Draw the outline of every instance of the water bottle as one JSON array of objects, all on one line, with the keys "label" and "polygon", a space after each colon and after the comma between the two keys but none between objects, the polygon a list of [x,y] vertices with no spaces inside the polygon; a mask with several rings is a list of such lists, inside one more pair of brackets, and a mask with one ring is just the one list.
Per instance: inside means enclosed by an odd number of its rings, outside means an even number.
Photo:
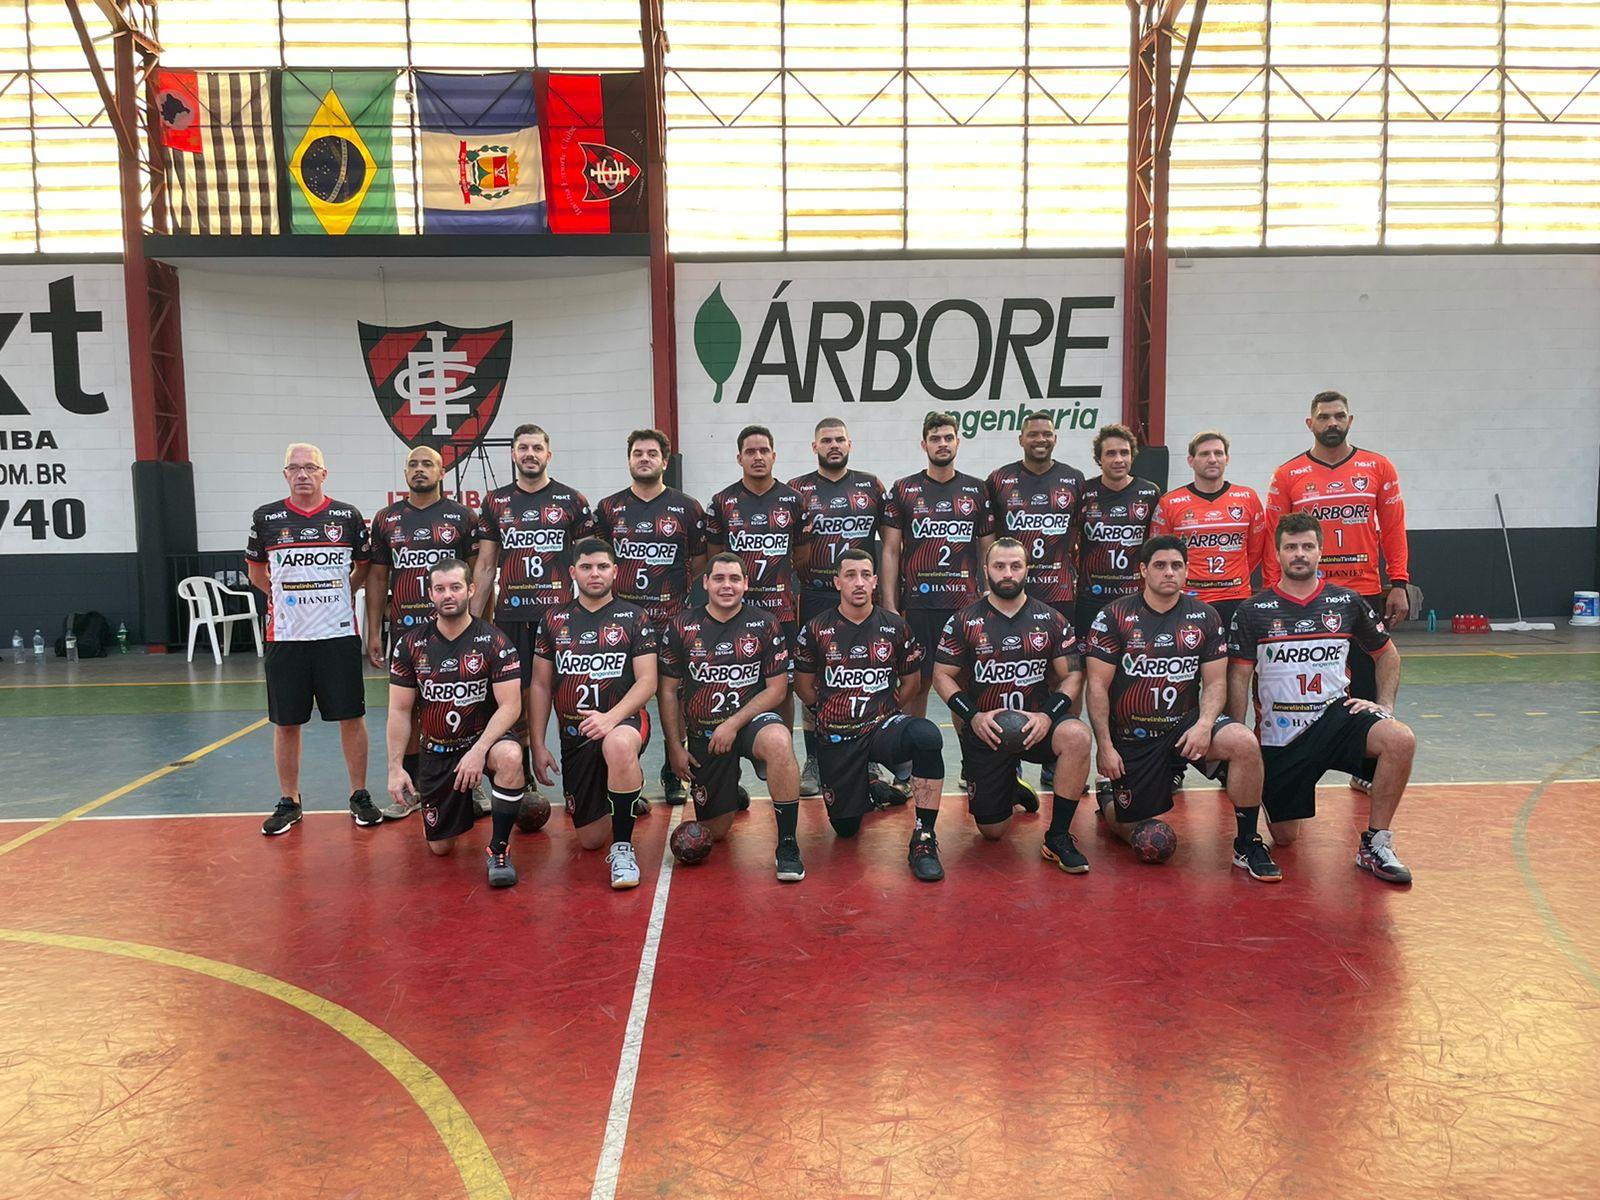
[{"label": "water bottle", "polygon": [[14,629],[11,645],[13,652],[13,660],[15,664],[20,665],[24,662],[24,641],[19,629]]},{"label": "water bottle", "polygon": [[1437,619],[1435,610],[1429,609],[1427,616],[1427,628],[1429,633],[1436,632]]},{"label": "water bottle", "polygon": [[45,648],[45,642],[41,630],[36,628],[32,641],[33,654],[35,662],[43,664]]},{"label": "water bottle", "polygon": [[65,657],[68,664],[79,662],[78,647],[78,642],[75,632],[69,630],[65,636]]},{"label": "water bottle", "polygon": [[128,653],[128,630],[125,622],[121,622],[118,627],[116,637],[119,653],[124,654]]}]

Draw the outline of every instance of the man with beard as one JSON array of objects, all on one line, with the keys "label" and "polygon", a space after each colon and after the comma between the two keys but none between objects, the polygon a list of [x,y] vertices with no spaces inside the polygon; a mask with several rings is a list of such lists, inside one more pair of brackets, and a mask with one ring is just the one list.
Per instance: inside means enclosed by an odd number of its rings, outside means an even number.
[{"label": "man with beard", "polygon": [[[847,550],[858,549],[870,553],[883,519],[884,488],[877,476],[849,468],[852,445],[845,422],[832,416],[816,423],[812,448],[817,460],[817,470],[791,480],[788,485],[800,495],[804,509],[802,540],[794,561],[801,585],[799,612],[800,627],[841,603],[835,584],[836,569]],[[801,774],[800,793],[803,798],[819,794],[818,740],[814,712],[809,703],[803,712],[803,734],[806,755]]]},{"label": "man with beard", "polygon": [[[615,591],[617,598],[640,607],[659,632],[687,603],[693,582],[704,570],[706,554],[706,516],[698,500],[662,482],[672,450],[666,434],[652,428],[631,431],[627,441],[631,486],[603,499],[596,509],[596,533],[611,540],[617,559]],[[660,774],[666,803],[681,806],[686,796],[683,783],[664,762]]]},{"label": "man with beard", "polygon": [[[617,564],[611,546],[592,536],[574,546],[571,574],[579,594],[574,601],[547,611],[537,634],[531,695],[532,729],[542,731],[554,710],[561,746],[560,774],[568,812],[584,850],[597,850],[609,840],[608,860],[613,890],[637,887],[640,875],[631,840],[637,799],[644,783],[639,759],[651,731],[644,706],[657,688],[657,637],[655,628],[638,606],[614,598],[612,590]],[[542,736],[531,738],[532,767],[541,785],[552,786],[556,763]]]},{"label": "man with beard", "polygon": [[1187,591],[1217,611],[1226,630],[1239,603],[1253,594],[1252,577],[1262,564],[1267,540],[1267,527],[1261,500],[1253,488],[1226,480],[1230,448],[1228,437],[1218,431],[1203,431],[1189,440],[1187,461],[1193,473],[1193,482],[1167,493],[1157,505],[1151,524],[1151,535],[1171,534],[1180,538],[1188,548]]},{"label": "man with beard", "polygon": [[[1354,590],[1390,628],[1396,628],[1409,614],[1407,537],[1404,504],[1396,470],[1386,456],[1347,445],[1353,418],[1347,398],[1337,391],[1323,391],[1311,400],[1311,414],[1305,422],[1314,439],[1311,449],[1280,466],[1274,474],[1266,501],[1266,528],[1275,532],[1279,519],[1289,512],[1307,512],[1320,521],[1324,551],[1320,564],[1324,581]],[[1374,658],[1359,650],[1350,656],[1351,695],[1366,700],[1378,699]],[[1263,587],[1271,588],[1282,577],[1278,554],[1270,554],[1263,561]],[[1380,579],[1380,548],[1390,581],[1386,589]],[[1351,784],[1365,791],[1368,781],[1356,775]]]},{"label": "man with beard", "polygon": [[[989,593],[948,618],[938,647],[932,681],[941,698],[965,724],[960,734],[971,814],[985,840],[999,840],[1007,829],[1014,805],[1017,773],[1021,761],[1055,765],[1053,807],[1042,850],[1043,857],[1067,873],[1082,874],[1090,868],[1069,830],[1088,770],[1090,738],[1087,728],[1070,713],[1082,683],[1082,664],[1069,623],[1058,611],[1026,594],[1027,559],[1021,541],[1001,536],[987,549],[983,565]],[[1007,709],[1027,714],[1024,748],[1019,752],[1002,748],[996,716]]]},{"label": "man with beard", "polygon": [[[486,495],[477,522],[478,553],[474,573],[473,615],[484,616],[492,595],[495,599],[494,622],[512,639],[521,665],[525,713],[527,708],[538,622],[545,610],[571,600],[570,547],[594,531],[592,512],[583,494],[552,479],[547,472],[553,454],[547,432],[535,424],[523,424],[514,431],[512,455],[516,479]],[[525,731],[528,739],[543,739],[544,729]]]},{"label": "man with beard", "polygon": [[746,581],[744,561],[739,554],[724,552],[710,559],[706,573],[707,605],[685,609],[665,625],[659,646],[660,708],[671,769],[690,783],[697,819],[717,841],[726,836],[739,807],[738,778],[741,757],[765,766],[779,832],[774,866],[780,882],[799,882],[805,875],[796,835],[798,816],[798,775],[791,735],[776,711],[786,694],[789,651],[775,618],[767,611],[745,603]]},{"label": "man with beard", "polygon": [[[385,619],[390,643],[396,642],[414,627],[433,618],[433,607],[429,592],[428,572],[435,563],[451,558],[468,561],[475,555],[474,514],[465,506],[442,496],[443,462],[438,452],[427,445],[411,449],[406,464],[407,497],[380,510],[371,524],[371,564],[366,581],[366,635],[368,659],[374,667],[382,668],[386,662]],[[414,778],[417,770],[418,735],[415,728],[404,757],[405,770]],[[398,801],[382,811],[386,820],[401,820],[416,810],[414,805]],[[478,815],[489,815],[486,802],[479,800]]]},{"label": "man with beard", "polygon": [[[1283,515],[1274,532],[1278,582],[1239,605],[1232,625],[1228,679],[1228,713],[1241,723],[1253,696],[1265,770],[1263,797],[1274,842],[1283,846],[1297,839],[1303,821],[1315,815],[1316,783],[1326,771],[1345,771],[1370,780],[1369,822],[1358,843],[1356,866],[1387,882],[1409,884],[1413,876],[1395,854],[1390,826],[1412,771],[1416,741],[1413,731],[1392,716],[1401,673],[1401,657],[1366,598],[1319,575],[1324,528],[1317,517],[1305,511]],[[1348,663],[1358,649],[1375,660],[1377,701],[1347,695]]]},{"label": "man with beard", "polygon": [[[417,795],[423,810],[423,830],[429,850],[436,855],[448,855],[458,837],[472,828],[477,815],[471,794],[485,775],[492,783],[492,832],[486,852],[488,882],[491,887],[510,887],[518,881],[509,853],[509,840],[519,809],[525,779],[522,748],[509,733],[522,714],[519,664],[514,646],[504,632],[469,611],[474,586],[467,563],[447,558],[430,571],[430,595],[438,616],[399,639],[391,656],[389,702],[386,730],[389,793],[398,805]],[[403,765],[404,750],[410,738],[415,710],[422,729],[421,766],[414,774]]]}]

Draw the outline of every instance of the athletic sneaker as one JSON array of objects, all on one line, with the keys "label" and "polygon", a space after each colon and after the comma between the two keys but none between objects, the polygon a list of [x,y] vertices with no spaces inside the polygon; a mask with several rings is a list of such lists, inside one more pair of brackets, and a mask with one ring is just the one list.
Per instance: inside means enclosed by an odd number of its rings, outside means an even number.
[{"label": "athletic sneaker", "polygon": [[1040,786],[1039,790],[1043,792],[1052,791],[1055,777],[1055,771],[1053,766],[1047,765],[1041,768],[1040,779]]},{"label": "athletic sneaker", "polygon": [[1174,791],[1179,791],[1183,789],[1186,777],[1187,769],[1186,765],[1181,765],[1176,768],[1172,777]]},{"label": "athletic sneaker", "polygon": [[650,802],[640,794],[633,802],[632,807],[634,818],[641,818],[648,815],[650,808]]},{"label": "athletic sneaker", "polygon": [[358,789],[349,797],[349,809],[353,820],[358,826],[367,827],[381,824],[384,818],[373,802],[369,792],[365,789]]},{"label": "athletic sneaker", "polygon": [[411,800],[407,802],[395,802],[380,810],[381,814],[385,821],[401,821],[419,810],[421,801],[413,794]]},{"label": "athletic sneaker", "polygon": [[801,771],[799,787],[799,796],[803,798],[812,798],[821,795],[820,770],[816,759],[808,756],[805,761]]},{"label": "athletic sneaker", "polygon": [[1040,809],[1040,802],[1038,794],[1033,788],[1019,777],[1016,781],[1014,803],[1022,808],[1025,813],[1038,813]]},{"label": "athletic sneaker", "polygon": [[1358,776],[1352,775],[1349,780],[1349,785],[1352,789],[1368,795],[1370,795],[1372,785],[1371,781]]},{"label": "athletic sneaker", "polygon": [[805,872],[801,858],[797,840],[793,837],[780,839],[777,845],[775,862],[777,879],[783,882],[797,882],[805,879]]},{"label": "athletic sneaker", "polygon": [[633,847],[629,842],[614,842],[606,856],[611,872],[611,887],[615,890],[629,889],[639,886],[640,874]]},{"label": "athletic sneaker", "polygon": [[767,768],[764,759],[754,759],[753,765],[757,778],[763,782],[767,782]]},{"label": "athletic sneaker", "polygon": [[670,806],[681,806],[687,801],[687,793],[683,781],[673,773],[662,777],[663,795],[664,803]]},{"label": "athletic sneaker", "polygon": [[1069,832],[1047,832],[1042,847],[1042,857],[1047,861],[1053,862],[1064,872],[1071,874],[1085,874],[1091,869],[1088,860],[1077,847],[1075,837]]},{"label": "athletic sneaker", "polygon": [[1256,880],[1266,882],[1279,882],[1283,878],[1282,871],[1272,859],[1263,839],[1258,836],[1242,849],[1237,838],[1234,843],[1233,865],[1237,868],[1244,869]]},{"label": "athletic sneaker", "polygon": [[303,815],[301,803],[290,797],[281,797],[272,812],[264,821],[261,828],[262,835],[275,836],[287,832],[290,827],[300,821]]},{"label": "athletic sneaker", "polygon": [[1095,800],[1097,809],[1103,816],[1107,807],[1114,802],[1115,794],[1112,782],[1107,779],[1101,779],[1096,784]]},{"label": "athletic sneaker", "polygon": [[1373,874],[1380,879],[1397,884],[1407,884],[1412,882],[1412,872],[1397,858],[1392,845],[1392,832],[1386,829],[1373,832],[1369,830],[1363,831],[1356,859],[1356,866]]},{"label": "athletic sneaker", "polygon": [[937,838],[933,831],[921,830],[913,833],[909,846],[908,861],[914,877],[919,881],[930,882],[943,881],[945,874],[939,858]]},{"label": "athletic sneaker", "polygon": [[876,778],[869,778],[868,783],[869,802],[874,810],[879,811],[892,807],[904,806],[910,799],[912,792],[909,784],[904,785]]},{"label": "athletic sneaker", "polygon": [[738,811],[748,811],[751,804],[751,799],[749,793],[742,785],[737,788],[737,803]]},{"label": "athletic sneaker", "polygon": [[476,817],[484,817],[492,815],[492,803],[486,781],[481,778],[473,791],[473,801]]},{"label": "athletic sneaker", "polygon": [[511,864],[508,847],[497,853],[491,848],[486,848],[485,853],[488,882],[491,887],[499,888],[512,886],[517,883],[518,877],[515,867]]}]

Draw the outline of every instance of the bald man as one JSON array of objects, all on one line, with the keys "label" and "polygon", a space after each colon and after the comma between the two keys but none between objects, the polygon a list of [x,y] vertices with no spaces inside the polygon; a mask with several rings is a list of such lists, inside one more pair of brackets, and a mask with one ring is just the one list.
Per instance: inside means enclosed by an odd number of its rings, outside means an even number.
[{"label": "bald man", "polygon": [[[477,548],[473,533],[475,514],[465,506],[442,496],[443,465],[440,454],[429,446],[411,448],[404,467],[407,497],[380,510],[371,525],[371,564],[366,580],[366,622],[364,631],[369,663],[380,670],[387,666],[386,646],[394,643],[417,626],[432,620],[435,614],[428,593],[428,573],[437,562],[454,559],[470,563]],[[413,797],[407,802],[397,802],[381,810],[386,820],[401,820],[417,810],[419,802]],[[417,779],[418,733],[414,727],[404,758],[405,769],[411,779]],[[478,797],[479,815],[487,815],[489,804],[479,789]]]},{"label": "bald man", "polygon": [[270,722],[274,725],[274,755],[281,799],[261,827],[264,836],[282,835],[302,818],[300,789],[301,727],[309,720],[314,702],[323,721],[337,722],[351,789],[348,808],[357,826],[376,826],[383,820],[364,784],[368,758],[361,646],[352,597],[366,577],[370,555],[367,526],[356,507],[330,498],[323,491],[328,472],[321,451],[313,445],[295,442],[286,449],[283,472],[289,488],[288,496],[262,506],[253,513],[246,554],[250,582],[268,596],[265,667]]}]

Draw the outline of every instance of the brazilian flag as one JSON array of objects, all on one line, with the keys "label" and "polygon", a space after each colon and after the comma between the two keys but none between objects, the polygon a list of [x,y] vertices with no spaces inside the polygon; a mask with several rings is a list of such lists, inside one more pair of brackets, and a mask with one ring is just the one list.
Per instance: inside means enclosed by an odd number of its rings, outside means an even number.
[{"label": "brazilian flag", "polygon": [[287,71],[281,74],[282,151],[285,156],[291,232],[334,235],[398,233],[392,149],[396,71]]}]

